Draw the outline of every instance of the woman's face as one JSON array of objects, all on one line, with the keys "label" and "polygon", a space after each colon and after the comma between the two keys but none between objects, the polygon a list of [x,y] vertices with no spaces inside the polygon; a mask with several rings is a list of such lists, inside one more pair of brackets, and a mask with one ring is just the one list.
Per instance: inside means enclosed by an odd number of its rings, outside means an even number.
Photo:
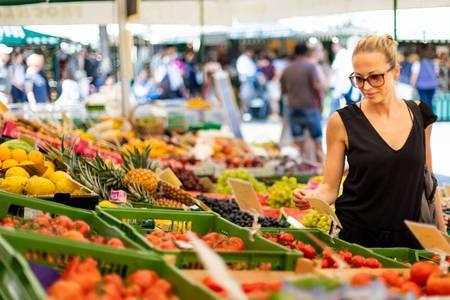
[{"label": "woman's face", "polygon": [[[354,55],[352,60],[354,71],[354,75],[360,78],[366,78],[371,75],[377,75],[384,74],[384,83],[379,87],[377,83],[373,86],[366,80],[363,87],[359,87],[365,99],[374,103],[379,103],[388,97],[394,96],[396,87],[395,83],[399,75],[400,69],[398,65],[393,68],[392,69],[390,64],[387,62],[384,54],[380,52],[359,52],[358,54]],[[374,77],[373,78],[377,78],[378,83],[383,82],[382,76]]]}]

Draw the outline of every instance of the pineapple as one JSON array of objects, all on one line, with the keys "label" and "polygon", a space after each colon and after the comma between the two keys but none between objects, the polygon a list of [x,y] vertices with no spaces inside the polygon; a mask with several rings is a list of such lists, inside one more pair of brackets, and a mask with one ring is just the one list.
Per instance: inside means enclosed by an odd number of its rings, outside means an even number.
[{"label": "pineapple", "polygon": [[183,206],[184,205],[180,202],[170,199],[162,197],[155,199],[154,204],[156,206],[162,207],[177,208],[182,208]]},{"label": "pineapple", "polygon": [[193,197],[189,193],[185,191],[175,187],[163,181],[160,181],[158,185],[158,194],[162,197],[168,198],[177,201],[186,205],[192,205],[194,204]]},{"label": "pineapple", "polygon": [[157,190],[158,184],[158,179],[157,175],[153,172],[147,169],[144,169],[140,168],[138,169],[133,169],[128,171],[123,178],[123,181],[125,185],[130,185],[134,183],[141,185],[145,190],[151,193],[153,193]]}]

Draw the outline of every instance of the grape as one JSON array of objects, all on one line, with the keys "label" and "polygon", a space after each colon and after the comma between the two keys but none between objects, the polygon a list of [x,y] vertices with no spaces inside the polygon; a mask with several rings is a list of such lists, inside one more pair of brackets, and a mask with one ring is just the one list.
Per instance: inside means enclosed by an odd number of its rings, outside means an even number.
[{"label": "grape", "polygon": [[243,180],[251,183],[256,192],[266,192],[266,186],[262,183],[256,180],[256,178],[244,169],[239,169],[237,170],[228,170],[224,171],[217,181],[216,192],[222,194],[232,194],[232,190],[228,183],[228,178],[234,178]]},{"label": "grape", "polygon": [[331,228],[332,220],[330,216],[324,215],[314,210],[305,216],[304,216],[301,222],[305,227],[313,228],[317,228],[327,233],[329,232]]},{"label": "grape", "polygon": [[276,208],[287,207],[295,207],[293,200],[293,192],[298,186],[296,177],[290,177],[282,176],[281,180],[277,181],[268,189],[269,195],[268,200],[268,204],[272,207]]}]

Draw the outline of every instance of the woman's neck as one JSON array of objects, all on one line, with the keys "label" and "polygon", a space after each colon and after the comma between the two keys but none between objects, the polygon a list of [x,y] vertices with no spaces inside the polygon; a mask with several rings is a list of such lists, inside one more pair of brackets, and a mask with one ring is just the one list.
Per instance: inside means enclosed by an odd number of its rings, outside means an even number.
[{"label": "woman's neck", "polygon": [[395,95],[391,95],[393,96],[387,97],[382,101],[378,103],[374,103],[370,101],[363,101],[365,106],[368,111],[381,116],[385,116],[389,117],[391,113],[395,108],[401,101],[402,100]]}]

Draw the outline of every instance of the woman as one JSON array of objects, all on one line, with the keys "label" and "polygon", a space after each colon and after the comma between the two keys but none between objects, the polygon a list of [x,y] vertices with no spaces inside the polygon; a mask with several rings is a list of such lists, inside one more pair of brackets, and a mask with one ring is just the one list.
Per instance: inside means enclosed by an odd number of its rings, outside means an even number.
[{"label": "woman", "polygon": [[80,88],[77,81],[75,79],[74,73],[68,65],[64,70],[63,73],[62,89],[61,94],[57,101],[55,103],[56,105],[65,106],[76,106],[81,104]]},{"label": "woman", "polygon": [[[336,213],[344,227],[340,234],[342,239],[369,247],[420,247],[405,225],[404,220],[418,221],[419,217],[424,174],[425,156],[424,144],[426,144],[426,164],[431,171],[431,160],[430,141],[431,125],[436,119],[429,106],[421,102],[405,101],[396,96],[396,82],[400,72],[397,55],[397,42],[389,35],[384,36],[369,36],[361,40],[353,51],[352,60],[354,71],[350,77],[352,84],[362,91],[364,98],[360,103],[347,106],[334,113],[330,118],[327,131],[327,156],[324,168],[324,183],[315,191],[298,190],[294,191],[294,199],[298,207],[303,209],[309,207],[307,198],[319,198],[331,204],[336,203]],[[343,195],[336,201],[340,182],[343,172],[345,155],[348,160],[349,172],[345,181]],[[436,208],[440,229],[445,230],[440,202],[436,198]],[[426,129],[424,134],[419,128],[419,118],[423,118]]]},{"label": "woman", "polygon": [[48,83],[46,79],[43,75],[42,71],[44,64],[44,56],[37,54],[31,54],[27,59],[27,65],[28,67],[26,71],[25,84],[26,97],[32,108],[38,103],[46,103],[50,101],[50,96],[49,92]]},{"label": "woman", "polygon": [[25,77],[26,67],[24,61],[23,55],[20,51],[16,51],[13,57],[13,62],[10,67],[11,76],[12,80],[11,95],[14,103],[21,103],[25,102],[25,94],[24,90],[25,86]]},{"label": "woman", "polygon": [[132,87],[133,94],[134,94],[138,103],[146,103],[147,101],[156,99],[159,97],[160,93],[156,85],[150,77],[149,71],[147,68],[143,68],[139,73]]}]

